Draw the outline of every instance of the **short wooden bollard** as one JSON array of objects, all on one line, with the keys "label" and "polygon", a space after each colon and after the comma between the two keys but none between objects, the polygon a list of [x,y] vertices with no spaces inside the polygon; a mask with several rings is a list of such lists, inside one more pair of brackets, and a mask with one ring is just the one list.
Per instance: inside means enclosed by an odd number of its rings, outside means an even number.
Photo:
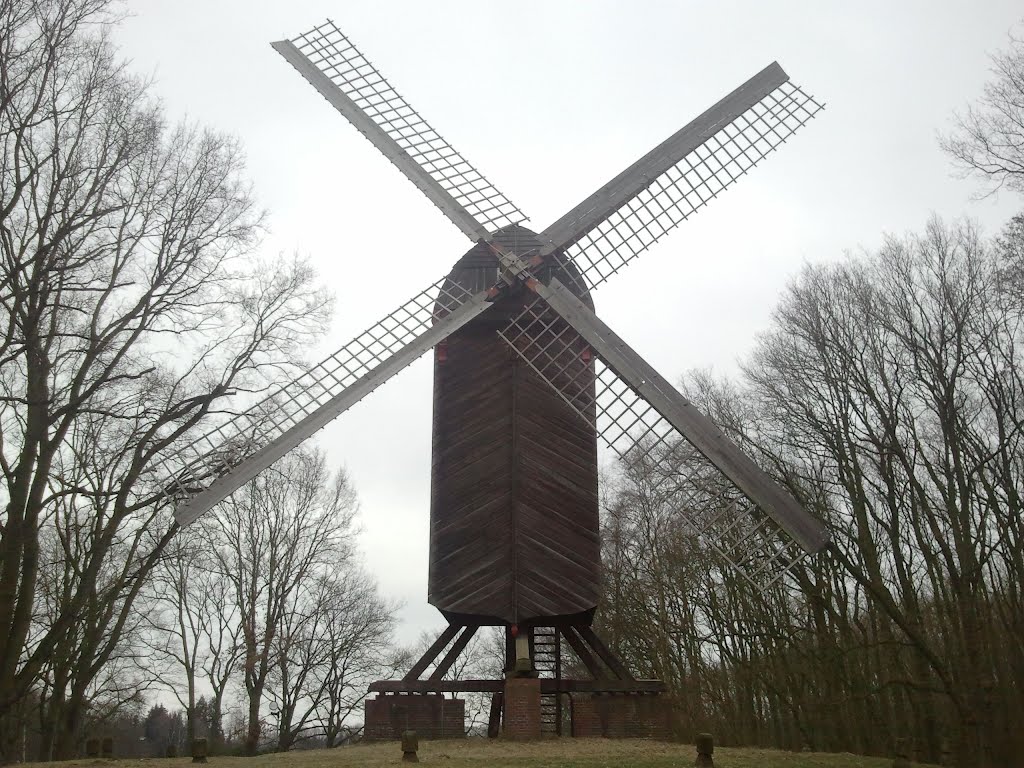
[{"label": "short wooden bollard", "polygon": [[114,750],[113,747],[113,737],[104,737],[101,742],[101,757],[108,759],[112,759]]},{"label": "short wooden bollard", "polygon": [[945,766],[952,766],[954,765],[952,757],[952,745],[950,739],[947,737],[942,737],[940,744],[940,765]]},{"label": "short wooden bollard", "polygon": [[98,758],[100,755],[100,740],[97,738],[90,738],[86,740],[85,749],[86,757],[91,758]]},{"label": "short wooden bollard", "polygon": [[191,749],[192,761],[194,763],[207,763],[208,749],[207,738],[197,738],[192,741]]},{"label": "short wooden bollard", "polygon": [[895,755],[893,763],[893,768],[910,768],[909,751],[909,740],[902,738],[896,740],[894,749]]},{"label": "short wooden bollard", "polygon": [[408,762],[419,762],[417,753],[418,747],[418,738],[416,732],[412,730],[405,730],[401,736],[401,745],[403,753],[402,760]]},{"label": "short wooden bollard", "polygon": [[697,754],[694,765],[698,768],[713,768],[713,735],[705,732],[697,735],[695,742]]}]

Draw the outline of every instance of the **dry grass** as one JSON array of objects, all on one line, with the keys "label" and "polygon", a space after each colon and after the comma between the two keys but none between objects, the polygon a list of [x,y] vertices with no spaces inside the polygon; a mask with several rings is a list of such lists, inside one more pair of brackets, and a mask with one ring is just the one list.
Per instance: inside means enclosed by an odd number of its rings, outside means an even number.
[{"label": "dry grass", "polygon": [[[420,762],[450,768],[673,768],[693,765],[695,754],[693,745],[638,740],[610,740],[595,738],[548,740],[526,744],[495,740],[479,739],[421,742],[419,752]],[[209,768],[336,768],[404,765],[398,743],[384,743],[327,750],[303,751],[262,755],[256,758],[210,757]],[[715,764],[717,768],[890,768],[892,759],[860,757],[848,754],[792,753],[769,750],[715,748]],[[190,758],[175,759],[81,760],[48,765],[61,768],[192,768]]]}]

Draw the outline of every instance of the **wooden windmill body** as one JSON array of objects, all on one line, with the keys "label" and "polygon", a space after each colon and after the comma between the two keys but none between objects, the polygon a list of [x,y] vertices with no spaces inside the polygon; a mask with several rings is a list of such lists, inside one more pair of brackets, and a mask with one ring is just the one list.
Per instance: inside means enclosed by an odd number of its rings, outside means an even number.
[{"label": "wooden windmill body", "polygon": [[[620,456],[639,457],[651,467],[665,501],[677,508],[678,524],[760,588],[782,580],[802,557],[820,551],[829,541],[825,528],[597,316],[591,293],[771,154],[822,109],[773,62],[538,233],[523,227],[524,215],[421,117],[331,21],[294,39],[272,46],[474,243],[450,271],[304,374],[164,459],[165,489],[180,524],[187,525],[425,353],[434,350],[434,382],[428,597],[449,625],[401,680],[374,682],[370,691],[407,697],[401,703],[367,704],[367,733],[387,734],[399,726],[398,711],[420,706],[430,728],[452,728],[433,694],[468,690],[510,694],[495,716],[543,696],[553,703],[553,731],[562,732],[561,708],[567,693],[653,694],[664,688],[659,681],[636,679],[590,628],[601,590],[597,456],[599,440]],[[480,625],[506,627],[506,680],[450,680],[447,674]],[[570,680],[563,674],[562,651],[570,651],[587,675]]]},{"label": "wooden windmill body", "polygon": [[[524,291],[510,291],[493,309],[457,331],[435,350],[428,599],[453,624],[546,624],[576,617],[586,622],[597,605],[600,589],[600,559],[596,428],[581,419],[553,389],[496,333],[523,311]],[[474,292],[494,286],[500,274],[499,260],[488,246],[477,245],[459,260],[447,278]],[[541,248],[535,234],[516,224],[496,234],[496,240],[526,256]],[[574,373],[581,373],[574,387],[594,391],[593,361],[587,358],[589,349],[581,342]],[[577,295],[593,309],[587,291]]]}]

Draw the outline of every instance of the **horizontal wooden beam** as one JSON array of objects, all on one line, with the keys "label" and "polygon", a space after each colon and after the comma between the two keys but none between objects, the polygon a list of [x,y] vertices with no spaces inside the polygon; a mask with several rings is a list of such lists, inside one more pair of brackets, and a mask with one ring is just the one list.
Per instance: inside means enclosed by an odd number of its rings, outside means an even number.
[{"label": "horizontal wooden beam", "polygon": [[[500,692],[504,690],[505,680],[495,680],[469,679],[471,680],[399,680],[377,681],[369,685],[368,690],[372,693],[417,693]],[[541,678],[541,693],[660,693],[666,690],[665,682],[657,680],[614,681],[610,680],[580,680]]]}]

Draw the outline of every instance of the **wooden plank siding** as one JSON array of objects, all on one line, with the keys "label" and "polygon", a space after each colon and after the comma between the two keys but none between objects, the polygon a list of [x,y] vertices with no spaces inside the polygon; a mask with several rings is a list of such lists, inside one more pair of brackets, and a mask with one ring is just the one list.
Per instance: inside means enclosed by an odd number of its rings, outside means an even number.
[{"label": "wooden plank siding", "polygon": [[[443,362],[435,350],[430,545],[428,600],[451,620],[522,623],[538,618],[577,615],[596,608],[600,584],[597,442],[595,430],[583,422],[546,383],[496,335],[533,295],[514,289],[492,309],[448,338]],[[488,248],[478,244],[453,269],[449,279],[475,291],[495,283],[498,264]],[[540,247],[533,233],[521,227],[510,227],[495,238],[524,257]],[[594,390],[593,363],[580,361],[591,369],[579,384]],[[588,295],[579,297],[591,306]]]}]

